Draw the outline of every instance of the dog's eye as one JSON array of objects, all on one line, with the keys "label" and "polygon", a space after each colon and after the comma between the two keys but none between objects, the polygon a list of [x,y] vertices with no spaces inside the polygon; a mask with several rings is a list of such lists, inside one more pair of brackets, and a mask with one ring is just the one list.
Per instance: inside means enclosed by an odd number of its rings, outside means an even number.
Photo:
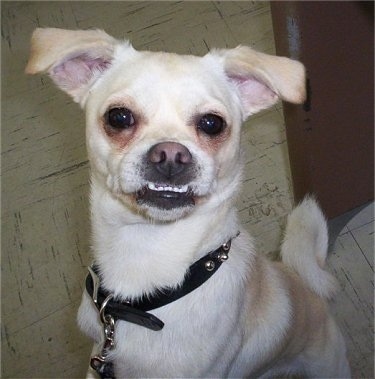
[{"label": "dog's eye", "polygon": [[222,132],[225,128],[226,124],[223,118],[217,115],[213,114],[207,114],[202,116],[199,120],[197,124],[198,129],[202,130],[205,133],[213,136],[218,134]]},{"label": "dog's eye", "polygon": [[113,128],[118,129],[126,129],[134,125],[135,123],[134,117],[132,113],[129,109],[125,108],[112,108],[107,112],[105,116],[107,124]]}]

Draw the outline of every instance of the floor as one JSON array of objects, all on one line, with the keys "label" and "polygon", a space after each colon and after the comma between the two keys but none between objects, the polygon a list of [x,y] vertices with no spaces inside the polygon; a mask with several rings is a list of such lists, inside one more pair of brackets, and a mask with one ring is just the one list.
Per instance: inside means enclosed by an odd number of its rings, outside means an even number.
[{"label": "floor", "polygon": [[[64,2],[2,1],[2,277],[2,378],[78,378],[84,376],[91,344],[77,329],[75,319],[87,266],[90,262],[88,207],[88,163],[85,150],[84,117],[78,107],[65,95],[56,90],[47,77],[28,77],[22,74],[27,61],[30,35],[36,26],[49,26],[67,28],[102,28],[114,36],[129,38],[138,49],[164,50],[185,53],[205,54],[209,47],[232,47],[244,43],[267,53],[275,53],[269,5],[265,2]],[[353,212],[331,222],[332,233],[338,236],[333,244],[329,265],[340,281],[341,289],[332,306],[345,335],[354,378],[373,378],[373,264],[374,206],[371,202],[359,213]],[[243,146],[247,157],[243,191],[238,203],[241,220],[256,238],[259,249],[266,253],[276,251],[286,216],[292,206],[292,195],[282,108],[279,104],[269,111],[261,113],[244,125]]]}]

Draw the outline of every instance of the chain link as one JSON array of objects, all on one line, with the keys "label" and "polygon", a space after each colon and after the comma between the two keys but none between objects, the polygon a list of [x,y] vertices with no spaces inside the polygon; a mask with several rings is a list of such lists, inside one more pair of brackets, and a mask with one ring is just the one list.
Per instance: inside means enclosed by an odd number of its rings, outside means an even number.
[{"label": "chain link", "polygon": [[104,339],[101,349],[100,353],[96,355],[91,358],[90,364],[93,369],[100,374],[102,374],[106,371],[106,367],[109,363],[107,360],[108,352],[114,348],[115,322],[113,318],[110,314],[105,314],[105,309],[108,302],[113,296],[109,295],[103,302],[99,311],[100,319],[103,325]]}]

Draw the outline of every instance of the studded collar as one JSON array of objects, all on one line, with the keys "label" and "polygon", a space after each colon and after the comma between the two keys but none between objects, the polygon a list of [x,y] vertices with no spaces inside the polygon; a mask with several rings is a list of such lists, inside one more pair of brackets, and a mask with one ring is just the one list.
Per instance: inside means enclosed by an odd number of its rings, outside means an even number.
[{"label": "studded collar", "polygon": [[101,314],[111,315],[115,321],[122,320],[136,324],[156,331],[162,329],[164,325],[162,321],[147,311],[159,308],[177,300],[195,290],[208,280],[220,267],[222,263],[228,259],[228,255],[231,245],[232,238],[215,250],[210,252],[190,266],[182,284],[176,288],[165,288],[156,292],[155,294],[132,301],[119,301],[114,298],[113,294],[104,289],[100,284],[100,277],[98,268],[94,265],[88,268],[89,272],[86,278],[86,289]]}]

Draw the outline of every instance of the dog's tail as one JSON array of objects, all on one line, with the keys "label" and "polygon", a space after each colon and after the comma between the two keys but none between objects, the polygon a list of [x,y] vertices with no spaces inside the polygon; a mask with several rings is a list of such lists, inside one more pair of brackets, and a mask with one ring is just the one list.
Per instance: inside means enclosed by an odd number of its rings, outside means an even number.
[{"label": "dog's tail", "polygon": [[295,270],[306,284],[316,293],[322,297],[331,298],[337,290],[337,283],[334,277],[328,272],[324,270],[328,247],[328,233],[326,220],[322,212],[314,199],[310,197],[306,197],[289,215],[283,243],[281,249],[281,255],[284,263]]}]

